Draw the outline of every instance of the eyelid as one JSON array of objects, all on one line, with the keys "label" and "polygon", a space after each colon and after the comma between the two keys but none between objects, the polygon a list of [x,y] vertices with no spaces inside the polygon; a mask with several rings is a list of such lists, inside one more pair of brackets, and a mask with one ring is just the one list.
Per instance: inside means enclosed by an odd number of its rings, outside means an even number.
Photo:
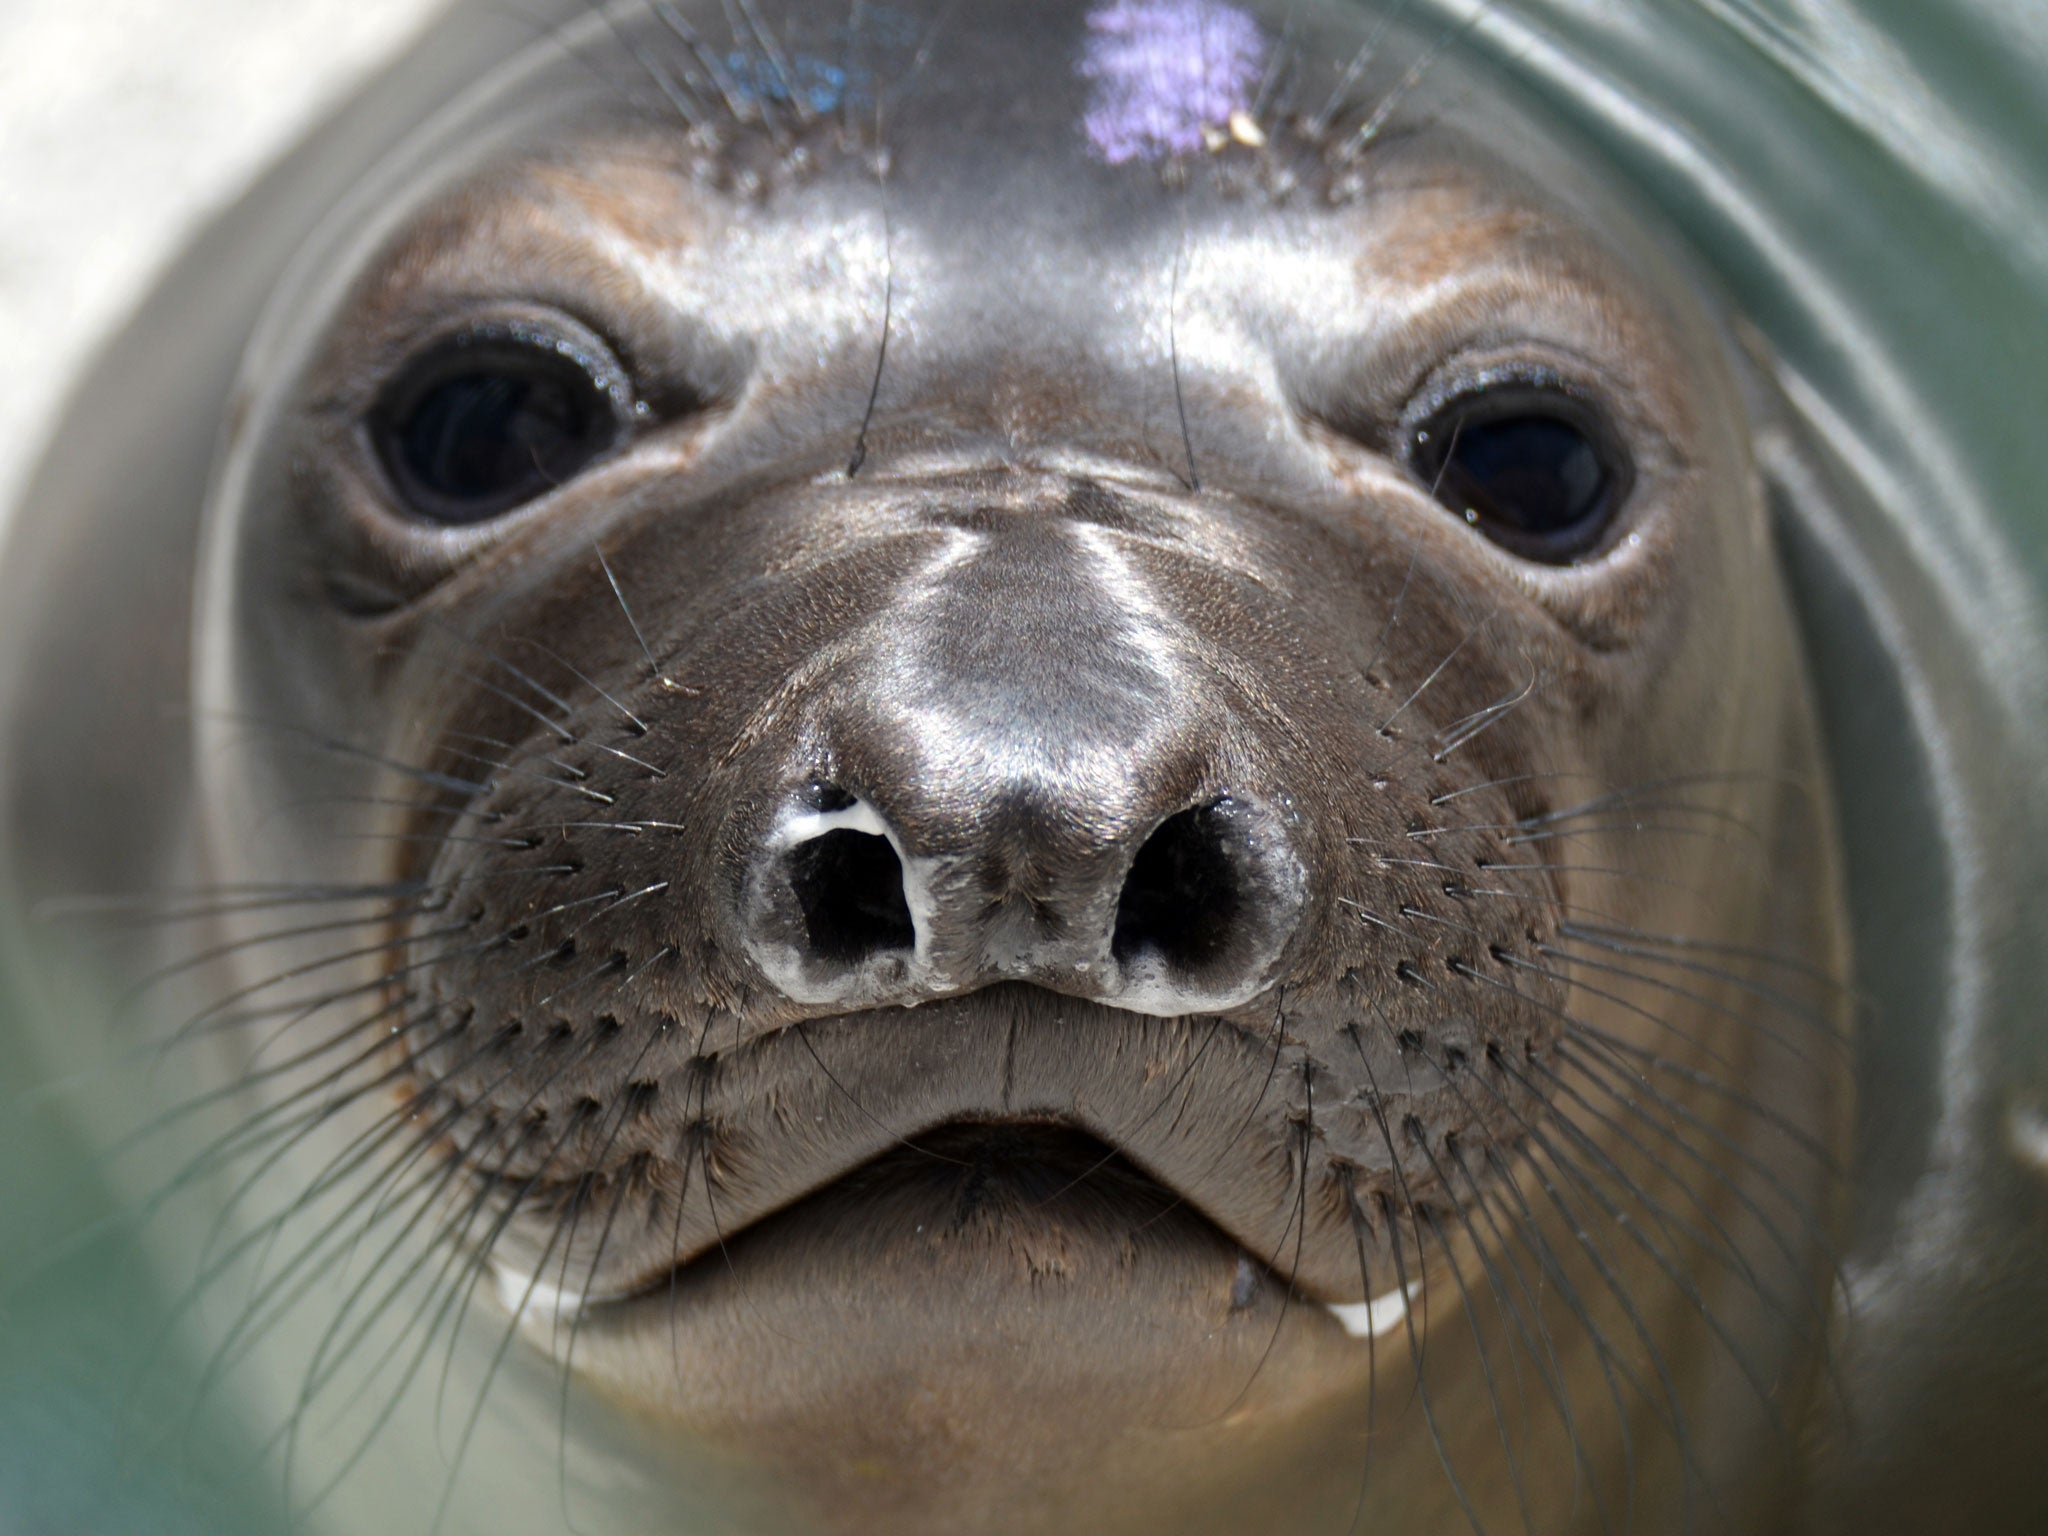
[{"label": "eyelid", "polygon": [[[1478,515],[1475,505],[1463,508],[1463,515],[1485,538],[1519,558],[1552,565],[1580,563],[1613,546],[1617,531],[1625,522],[1637,474],[1634,458],[1611,413],[1597,396],[1557,378],[1547,370],[1508,365],[1420,395],[1427,408],[1418,421],[1412,402],[1402,440],[1401,457],[1413,476],[1448,510],[1457,513],[1461,508],[1442,494],[1453,465],[1462,420],[1450,429],[1448,441],[1440,447],[1430,436],[1437,423],[1462,407],[1479,411],[1497,400],[1498,410],[1484,425],[1540,415],[1563,421],[1593,449],[1603,475],[1597,505],[1574,523],[1554,529],[1533,529]],[[1443,456],[1432,464],[1424,455],[1438,452]]]},{"label": "eyelid", "polygon": [[601,336],[566,317],[541,318],[517,312],[508,314],[467,316],[457,323],[419,336],[384,372],[365,413],[366,417],[393,408],[395,399],[403,399],[408,381],[417,386],[414,398],[435,382],[430,365],[498,345],[512,349],[529,348],[568,360],[587,374],[626,416],[639,413],[630,373]]},{"label": "eyelid", "polygon": [[[555,488],[615,452],[640,414],[623,371],[599,341],[552,325],[521,321],[476,321],[423,341],[392,371],[360,420],[358,436],[386,505],[412,527],[443,534],[503,518],[548,496]],[[536,451],[533,476],[506,483],[500,490],[467,498],[436,486],[408,459],[413,445],[406,440],[418,412],[432,404],[437,394],[466,378],[499,374],[531,383],[544,372],[553,372],[555,385],[588,393],[584,403],[600,402],[597,419],[609,417],[609,430],[591,438],[587,455],[579,442],[557,468],[542,464]]]},{"label": "eyelid", "polygon": [[1512,389],[1553,394],[1597,408],[1604,393],[1599,387],[1571,369],[1545,359],[1523,357],[1495,358],[1488,360],[1459,359],[1437,369],[1419,383],[1404,405],[1400,416],[1410,433],[1419,421],[1432,417],[1462,398]]}]

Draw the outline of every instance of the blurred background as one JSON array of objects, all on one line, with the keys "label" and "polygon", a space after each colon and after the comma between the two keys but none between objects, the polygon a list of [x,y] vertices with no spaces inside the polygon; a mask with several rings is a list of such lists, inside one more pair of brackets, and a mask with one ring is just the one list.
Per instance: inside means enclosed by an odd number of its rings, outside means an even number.
[{"label": "blurred background", "polygon": [[[126,315],[187,237],[361,75],[402,45],[440,0],[0,0],[0,359],[0,527],[90,352]],[[0,1536],[270,1536],[283,1527],[268,1478],[254,1471],[246,1430],[218,1402],[204,1403],[187,1385],[166,1394],[149,1354],[171,1362],[166,1301],[132,1248],[72,1241],[94,1233],[109,1204],[94,1156],[79,1145],[62,1109],[68,1086],[51,1082],[21,1038],[0,976]]]},{"label": "blurred background", "polygon": [[85,349],[116,321],[188,232],[365,70],[402,43],[440,0],[0,0],[0,358],[0,508],[10,504],[21,476]]}]

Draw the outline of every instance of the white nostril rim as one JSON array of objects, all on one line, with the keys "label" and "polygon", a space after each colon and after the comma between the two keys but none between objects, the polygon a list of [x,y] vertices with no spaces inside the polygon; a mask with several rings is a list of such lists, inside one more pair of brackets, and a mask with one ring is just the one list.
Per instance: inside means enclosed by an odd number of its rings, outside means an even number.
[{"label": "white nostril rim", "polygon": [[[1080,903],[1083,934],[1059,935],[1020,925],[1015,902],[996,916],[954,861],[910,855],[889,820],[871,802],[815,781],[783,806],[763,837],[747,878],[743,912],[748,954],[770,982],[794,1002],[847,1006],[910,1002],[999,978],[1028,980],[1089,995],[1131,1012],[1176,1016],[1236,1007],[1262,992],[1300,916],[1306,879],[1279,816],[1261,802],[1227,794],[1168,818],[1148,835],[1106,900]],[[1145,849],[1164,850],[1164,875],[1143,873]],[[1222,893],[1205,904],[1205,889]]]},{"label": "white nostril rim", "polygon": [[1120,894],[1111,950],[1120,972],[1114,1002],[1133,1011],[1172,1016],[1238,1006],[1260,993],[1297,923],[1305,893],[1305,873],[1273,811],[1256,800],[1227,794],[1164,819],[1137,849]]},{"label": "white nostril rim", "polygon": [[847,796],[827,810],[800,801],[785,808],[770,827],[754,865],[747,898],[748,954],[774,985],[795,1002],[847,1004],[877,1000],[926,967],[933,932],[930,860],[909,856],[891,825],[870,802]]},{"label": "white nostril rim", "polygon": [[882,837],[894,852],[901,869],[902,890],[914,936],[913,952],[920,958],[928,953],[932,926],[933,899],[931,889],[932,860],[916,858],[907,852],[894,829],[869,802],[856,797],[849,805],[824,811],[800,804],[785,811],[775,823],[766,842],[770,851],[785,857],[801,845],[842,830]]}]

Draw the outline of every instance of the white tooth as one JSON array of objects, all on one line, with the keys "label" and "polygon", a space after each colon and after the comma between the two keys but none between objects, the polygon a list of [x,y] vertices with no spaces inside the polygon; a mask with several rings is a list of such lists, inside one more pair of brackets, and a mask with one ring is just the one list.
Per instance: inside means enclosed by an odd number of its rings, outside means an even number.
[{"label": "white tooth", "polygon": [[587,1298],[551,1285],[535,1276],[524,1275],[503,1265],[495,1265],[493,1275],[501,1305],[517,1320],[524,1323],[551,1322],[575,1316],[582,1310]]},{"label": "white tooth", "polygon": [[1361,1339],[1382,1337],[1401,1324],[1407,1314],[1410,1302],[1420,1289],[1422,1282],[1418,1279],[1404,1288],[1398,1288],[1363,1303],[1329,1304],[1327,1308],[1350,1336]]}]

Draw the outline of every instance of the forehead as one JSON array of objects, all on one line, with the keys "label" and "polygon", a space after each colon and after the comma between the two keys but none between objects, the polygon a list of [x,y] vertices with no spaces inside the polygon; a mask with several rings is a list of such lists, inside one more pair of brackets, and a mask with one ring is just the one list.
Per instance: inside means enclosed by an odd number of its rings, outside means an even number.
[{"label": "forehead", "polygon": [[[972,242],[995,207],[1004,227],[1080,243],[1155,220],[1165,191],[1179,220],[1211,204],[1347,205],[1387,181],[1392,164],[1424,158],[1472,183],[1488,175],[1500,190],[1544,188],[1550,202],[1584,203],[1592,191],[1570,160],[1505,99],[1500,82],[1474,77],[1450,35],[1411,36],[1399,0],[1340,5],[1309,0],[904,0],[653,0],[641,7],[608,7],[581,18],[485,83],[443,121],[453,137],[512,149],[597,144],[638,128],[722,192],[764,203],[792,187],[845,182],[888,183],[930,221],[953,220],[952,237]],[[446,165],[465,159],[458,144],[431,159]]]},{"label": "forehead", "polygon": [[1295,5],[1283,10],[1262,0],[937,0],[680,0],[650,0],[644,9],[607,19],[603,30],[634,59],[649,82],[683,117],[761,122],[771,128],[827,118],[947,129],[955,146],[993,138],[1011,152],[1081,150],[1107,164],[1144,163],[1214,147],[1237,119],[1256,120],[1293,89],[1291,79],[1351,47],[1360,77],[1388,43],[1387,28],[1372,24],[1370,9]]},{"label": "forehead", "polygon": [[561,263],[565,241],[649,257],[726,244],[736,225],[756,241],[797,225],[820,232],[837,220],[849,251],[879,213],[902,259],[938,252],[960,273],[1002,274],[1011,309],[1052,275],[1069,310],[1078,287],[1105,293],[1158,257],[1228,261],[1236,230],[1269,266],[1340,231],[1342,247],[1364,264],[1398,264],[1410,284],[1484,259],[1569,262],[1640,243],[1632,224],[1578,164],[1439,37],[1410,37],[1398,23],[1405,6],[1228,3],[1224,0],[781,0],[660,0],[640,9],[587,16],[480,87],[441,119],[441,148],[412,156],[412,195],[382,200],[412,214],[408,275],[433,253],[457,266],[462,245],[487,241],[499,257],[524,244]]}]

